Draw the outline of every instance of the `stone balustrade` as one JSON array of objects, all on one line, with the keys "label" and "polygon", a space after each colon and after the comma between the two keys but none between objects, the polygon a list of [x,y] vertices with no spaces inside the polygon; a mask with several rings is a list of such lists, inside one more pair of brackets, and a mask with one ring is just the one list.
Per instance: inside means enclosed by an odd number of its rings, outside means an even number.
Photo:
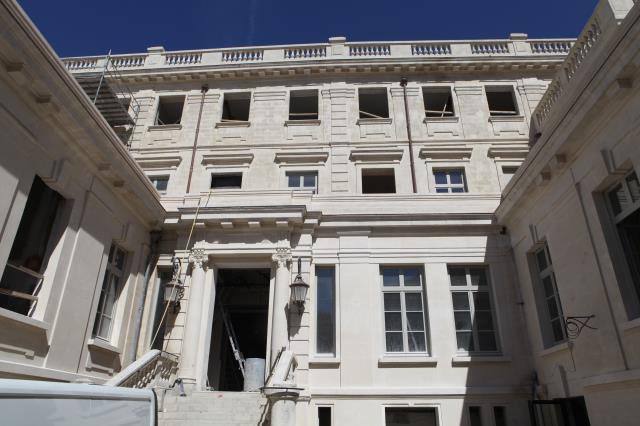
[{"label": "stone balustrade", "polygon": [[[423,60],[430,58],[447,58],[458,59],[499,56],[506,59],[510,57],[529,57],[534,58],[549,57],[558,58],[566,55],[574,42],[572,39],[560,39],[530,40],[517,38],[502,40],[442,41],[386,42],[382,43],[364,42],[353,43],[347,42],[306,45],[274,46],[243,48],[209,49],[194,51],[167,52],[161,48],[150,48],[146,54],[114,55],[110,57],[113,64],[119,69],[126,72],[135,70],[162,71],[173,68],[200,67],[223,67],[238,64],[294,63],[312,60],[328,61],[337,60],[364,60],[380,58],[390,59]],[[63,58],[63,62],[71,72],[96,72],[104,68],[106,57],[102,56]]]},{"label": "stone balustrade", "polygon": [[597,55],[593,53],[602,43],[603,38],[612,36],[629,12],[634,8],[638,7],[637,3],[626,0],[607,0],[599,2],[589,21],[575,42],[558,40],[553,41],[532,41],[532,54],[545,54],[550,51],[566,53],[566,57],[561,67],[533,112],[534,122],[537,133],[543,134],[551,116],[559,117],[563,114],[554,114],[567,105],[558,105],[570,102],[571,95],[581,92],[581,87],[573,80],[580,80],[579,76],[584,76],[589,72],[594,72],[595,67],[589,65]]},{"label": "stone balustrade", "polygon": [[174,355],[156,350],[151,350],[124,369],[105,384],[111,386],[137,388],[169,388],[173,383],[176,376],[178,365],[178,358]]}]

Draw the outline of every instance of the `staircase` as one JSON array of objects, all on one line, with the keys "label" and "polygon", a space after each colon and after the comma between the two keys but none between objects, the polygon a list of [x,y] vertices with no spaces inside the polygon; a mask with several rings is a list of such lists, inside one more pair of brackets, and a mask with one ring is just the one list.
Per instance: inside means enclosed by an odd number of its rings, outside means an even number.
[{"label": "staircase", "polygon": [[195,392],[189,396],[181,397],[171,393],[167,393],[162,402],[159,401],[159,411],[158,416],[159,426],[261,426],[268,425],[267,400],[261,392],[228,392],[209,391],[205,392]]}]

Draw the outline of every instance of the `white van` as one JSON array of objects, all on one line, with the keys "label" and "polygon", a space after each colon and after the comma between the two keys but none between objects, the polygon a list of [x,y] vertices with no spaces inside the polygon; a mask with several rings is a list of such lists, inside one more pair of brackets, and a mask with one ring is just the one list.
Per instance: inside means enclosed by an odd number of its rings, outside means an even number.
[{"label": "white van", "polygon": [[149,389],[136,389],[84,384],[74,384],[24,380],[0,380],[0,411],[2,418],[0,422],[3,426],[32,426],[36,425],[63,426],[157,426],[156,400],[154,392]]}]

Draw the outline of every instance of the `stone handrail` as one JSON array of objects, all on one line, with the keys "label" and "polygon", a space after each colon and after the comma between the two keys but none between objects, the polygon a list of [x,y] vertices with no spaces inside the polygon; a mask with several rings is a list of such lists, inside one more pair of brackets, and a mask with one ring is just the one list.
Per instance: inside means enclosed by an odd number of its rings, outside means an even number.
[{"label": "stone handrail", "polygon": [[[533,128],[538,135],[534,137],[533,143],[545,131],[549,117],[557,115],[552,114],[569,94],[574,92],[574,88],[578,84],[573,80],[578,80],[594,57],[598,56],[594,51],[598,51],[604,37],[609,37],[615,30],[627,14],[634,6],[634,0],[600,0],[593,14],[579,36],[569,49],[561,68],[552,81],[533,113]],[[554,43],[546,43],[536,42],[532,45],[534,53],[551,50],[564,52],[568,46],[558,41]]]},{"label": "stone handrail", "polygon": [[[514,34],[511,39],[497,40],[473,40],[386,42],[348,42],[343,38],[332,38],[329,43],[301,45],[250,47],[167,52],[161,47],[149,48],[147,53],[123,55],[112,55],[111,60],[123,72],[133,72],[138,70],[149,71],[162,71],[173,68],[207,67],[270,63],[290,63],[314,61],[397,59],[422,60],[429,58],[460,58],[499,57],[503,59],[523,57],[539,58],[543,57],[560,58],[566,55],[574,40],[570,39],[527,39],[525,34]],[[64,58],[63,62],[71,72],[97,72],[104,68],[105,56]]]},{"label": "stone handrail", "polygon": [[121,371],[107,382],[106,385],[110,386],[136,388],[167,388],[172,385],[177,372],[178,362],[178,358],[174,355],[157,350],[150,350],[141,357]]}]

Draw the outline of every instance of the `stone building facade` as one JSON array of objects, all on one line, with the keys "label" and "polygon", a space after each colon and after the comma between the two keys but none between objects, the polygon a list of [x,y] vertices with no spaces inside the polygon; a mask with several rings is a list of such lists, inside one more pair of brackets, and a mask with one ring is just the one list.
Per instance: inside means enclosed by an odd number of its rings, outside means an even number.
[{"label": "stone building facade", "polygon": [[[24,34],[33,28],[13,2],[3,1],[7,33],[2,39],[2,115],[11,133],[2,134],[2,180],[15,183],[2,202],[5,223],[0,250],[0,265],[8,265],[34,174],[65,199],[89,200],[95,192],[108,209],[85,201],[72,203],[68,224],[49,260],[44,276],[35,311],[21,314],[0,307],[1,320],[32,329],[69,331],[38,343],[10,332],[0,340],[1,375],[72,381],[81,378],[102,382],[155,347],[179,358],[178,376],[188,395],[242,390],[246,385],[232,351],[236,343],[249,366],[264,360],[267,386],[289,353],[292,365],[273,400],[273,424],[319,425],[370,424],[489,425],[552,424],[587,413],[593,424],[605,424],[613,412],[637,413],[636,308],[618,288],[633,291],[633,269],[607,257],[611,247],[624,253],[612,224],[602,220],[604,201],[580,201],[586,194],[601,193],[622,178],[624,193],[634,195],[632,174],[638,163],[637,122],[637,7],[625,0],[601,1],[579,40],[532,40],[522,33],[500,40],[351,43],[338,36],[323,44],[170,52],[156,46],[141,54],[58,59],[45,44],[27,47]],[[119,92],[136,118],[134,126],[107,127],[70,75],[84,82],[110,67],[117,67]],[[536,284],[553,275],[553,301],[565,311],[550,312]],[[303,303],[294,303],[291,284],[301,279],[310,286]],[[179,304],[164,303],[164,292],[178,282],[184,291]],[[55,361],[57,347],[77,349],[70,365]],[[47,143],[47,155],[14,145],[16,138],[37,146]],[[124,278],[109,300],[106,284],[111,273]],[[599,110],[626,111],[617,121],[590,115]],[[566,327],[578,318],[597,330]],[[113,261],[121,251],[128,259],[124,267]],[[14,104],[30,108],[24,115],[14,112]],[[583,210],[588,226],[574,219]],[[186,420],[167,415],[166,424]],[[535,263],[542,247],[543,268]],[[597,305],[606,292],[609,305]],[[599,135],[620,135],[605,142]],[[115,324],[103,334],[102,323]],[[634,424],[621,417],[615,424]],[[550,214],[554,205],[564,213]]]}]

